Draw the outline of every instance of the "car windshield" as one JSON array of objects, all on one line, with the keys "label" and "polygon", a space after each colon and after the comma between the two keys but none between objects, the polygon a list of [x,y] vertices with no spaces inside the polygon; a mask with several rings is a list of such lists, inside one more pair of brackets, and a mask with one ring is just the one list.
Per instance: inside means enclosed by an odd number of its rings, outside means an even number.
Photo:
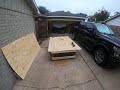
[{"label": "car windshield", "polygon": [[103,24],[96,24],[97,29],[100,33],[109,34],[114,34],[112,30],[105,25]]}]

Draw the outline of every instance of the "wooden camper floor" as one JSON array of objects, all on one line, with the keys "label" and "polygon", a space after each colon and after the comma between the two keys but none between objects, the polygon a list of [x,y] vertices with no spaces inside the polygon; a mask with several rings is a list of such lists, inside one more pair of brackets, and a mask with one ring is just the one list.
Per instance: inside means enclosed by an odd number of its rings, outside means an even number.
[{"label": "wooden camper floor", "polygon": [[17,80],[17,81],[13,89],[14,90],[119,90],[120,88],[120,67],[118,67],[115,69],[104,69],[96,65],[91,54],[89,54],[86,50],[82,49],[81,50],[77,52],[77,57],[76,59],[62,60],[55,61],[51,61],[50,56],[47,50],[48,48],[48,39],[46,39],[40,44],[41,46],[41,50],[34,61],[27,75],[24,80]]}]

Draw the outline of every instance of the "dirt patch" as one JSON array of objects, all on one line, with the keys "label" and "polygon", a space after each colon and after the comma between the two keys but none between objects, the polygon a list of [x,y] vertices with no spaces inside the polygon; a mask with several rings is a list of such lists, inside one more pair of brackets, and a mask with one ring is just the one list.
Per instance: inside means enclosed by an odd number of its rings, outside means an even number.
[{"label": "dirt patch", "polygon": [[58,61],[53,61],[54,65],[54,66],[58,67],[62,67],[68,65],[68,64],[67,60],[56,60]]},{"label": "dirt patch", "polygon": [[80,77],[80,72],[76,71],[73,71],[65,74],[65,78],[71,79],[69,78],[75,78]]}]

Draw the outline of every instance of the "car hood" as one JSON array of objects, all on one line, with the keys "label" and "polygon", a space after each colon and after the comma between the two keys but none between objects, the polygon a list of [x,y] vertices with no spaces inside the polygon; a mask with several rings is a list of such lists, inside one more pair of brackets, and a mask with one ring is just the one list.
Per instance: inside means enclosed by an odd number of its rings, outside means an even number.
[{"label": "car hood", "polygon": [[102,37],[108,41],[109,41],[117,46],[119,46],[120,48],[120,38],[119,38],[114,35],[102,34]]}]

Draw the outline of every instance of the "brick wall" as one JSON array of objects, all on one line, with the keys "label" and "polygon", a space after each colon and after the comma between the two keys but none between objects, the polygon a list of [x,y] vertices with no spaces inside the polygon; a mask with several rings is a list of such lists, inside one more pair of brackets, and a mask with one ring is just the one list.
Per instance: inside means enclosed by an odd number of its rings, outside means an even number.
[{"label": "brick wall", "polygon": [[109,26],[118,37],[120,37],[120,26],[113,26],[111,25]]},{"label": "brick wall", "polygon": [[[25,1],[26,0],[0,0],[0,47],[1,48],[10,43],[30,33],[34,32],[35,28],[35,22],[34,24],[33,14],[30,7],[29,6]],[[1,50],[0,48],[0,50],[0,90],[12,90],[14,84],[16,80],[16,78],[14,74],[14,73],[9,65],[6,60]]]}]

